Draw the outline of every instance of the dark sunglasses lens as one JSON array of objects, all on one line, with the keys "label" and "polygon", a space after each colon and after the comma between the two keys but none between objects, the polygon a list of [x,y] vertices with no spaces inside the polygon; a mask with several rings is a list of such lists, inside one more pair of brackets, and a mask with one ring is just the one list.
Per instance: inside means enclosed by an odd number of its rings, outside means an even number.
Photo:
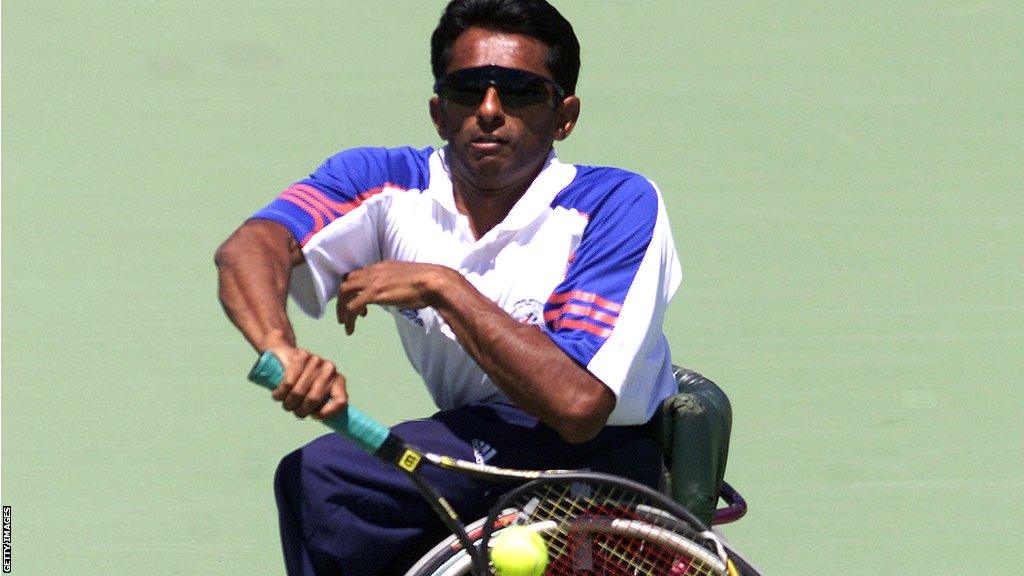
[{"label": "dark sunglasses lens", "polygon": [[478,106],[483,100],[487,86],[477,86],[466,83],[450,82],[442,86],[440,90],[439,96],[448,101],[465,106]]},{"label": "dark sunglasses lens", "polygon": [[499,86],[498,89],[503,103],[513,107],[522,107],[549,102],[551,96],[544,82],[537,80],[521,85],[516,84],[503,87]]},{"label": "dark sunglasses lens", "polygon": [[481,103],[489,86],[495,86],[503,105],[515,108],[550,102],[552,94],[543,78],[534,74],[517,70],[482,67],[455,72],[446,77],[439,85],[439,96],[454,103],[467,106],[475,106]]}]

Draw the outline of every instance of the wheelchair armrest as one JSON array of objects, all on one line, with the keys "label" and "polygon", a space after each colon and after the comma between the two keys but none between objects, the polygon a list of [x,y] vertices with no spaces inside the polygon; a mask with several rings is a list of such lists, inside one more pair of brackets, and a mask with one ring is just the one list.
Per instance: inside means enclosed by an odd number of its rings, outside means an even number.
[{"label": "wheelchair armrest", "polygon": [[724,392],[713,381],[696,372],[675,366],[673,372],[680,391],[664,401],[649,424],[651,432],[662,447],[669,475],[669,495],[707,524],[712,523],[724,479],[732,417],[730,403]]}]

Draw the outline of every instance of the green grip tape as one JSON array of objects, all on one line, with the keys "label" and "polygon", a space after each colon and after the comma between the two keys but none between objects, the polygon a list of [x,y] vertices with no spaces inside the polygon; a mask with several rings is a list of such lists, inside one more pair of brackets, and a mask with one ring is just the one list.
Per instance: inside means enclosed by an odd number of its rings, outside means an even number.
[{"label": "green grip tape", "polygon": [[266,388],[273,391],[284,377],[284,368],[279,359],[271,351],[266,351],[260,357],[250,371],[248,375],[249,380]]},{"label": "green grip tape", "polygon": [[[369,453],[375,454],[383,444],[391,432],[387,427],[352,406],[348,406],[345,411],[337,416],[323,421],[324,424],[352,440]],[[284,377],[284,368],[279,359],[271,351],[266,351],[260,357],[249,373],[248,380],[273,391]]]}]

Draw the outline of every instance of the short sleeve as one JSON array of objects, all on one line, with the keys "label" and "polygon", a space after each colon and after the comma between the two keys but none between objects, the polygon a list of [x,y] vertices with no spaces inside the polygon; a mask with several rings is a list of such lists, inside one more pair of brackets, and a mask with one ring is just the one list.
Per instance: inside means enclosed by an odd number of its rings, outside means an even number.
[{"label": "short sleeve", "polygon": [[653,184],[639,176],[613,172],[588,175],[590,190],[608,190],[562,199],[590,217],[583,236],[568,267],[564,281],[557,287],[545,305],[545,327],[553,341],[569,355],[603,382],[617,395],[617,405],[609,423],[641,423],[649,416],[654,402],[664,397],[665,375],[671,364],[669,349],[663,333],[663,321],[666,309],[681,281],[680,265],[660,194]]},{"label": "short sleeve", "polygon": [[432,149],[417,150],[409,148],[356,148],[339,153],[329,158],[308,177],[289,186],[265,207],[255,213],[251,218],[275,221],[287,228],[302,248],[306,262],[293,271],[289,293],[303,311],[312,316],[321,316],[326,303],[335,296],[344,275],[352,270],[380,260],[381,248],[379,241],[380,211],[386,207],[385,191],[422,187],[428,178],[427,158]]}]

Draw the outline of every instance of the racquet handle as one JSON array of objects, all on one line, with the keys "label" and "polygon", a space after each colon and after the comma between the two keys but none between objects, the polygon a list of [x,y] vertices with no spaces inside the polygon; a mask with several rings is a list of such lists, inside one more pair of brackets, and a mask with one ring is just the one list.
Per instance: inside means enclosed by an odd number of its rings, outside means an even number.
[{"label": "racquet handle", "polygon": [[[388,438],[390,431],[387,427],[352,406],[347,406],[345,411],[334,417],[323,421],[324,424],[352,440],[369,453],[376,455]],[[284,367],[278,358],[271,351],[266,351],[259,358],[249,373],[248,379],[253,382],[273,391],[284,377]]]}]

